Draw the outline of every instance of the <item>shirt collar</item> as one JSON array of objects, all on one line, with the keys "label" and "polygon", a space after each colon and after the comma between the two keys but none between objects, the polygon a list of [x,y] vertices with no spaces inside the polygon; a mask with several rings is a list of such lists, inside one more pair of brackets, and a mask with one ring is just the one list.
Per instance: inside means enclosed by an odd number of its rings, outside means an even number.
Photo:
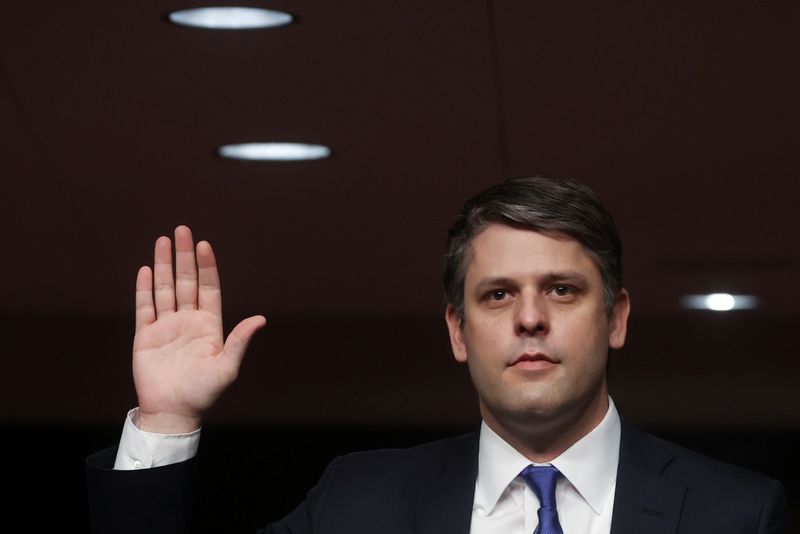
[{"label": "shirt collar", "polygon": [[[549,463],[556,467],[575,488],[596,514],[600,513],[615,484],[618,463],[621,431],[619,416],[613,402],[609,396],[609,408],[602,421],[590,432]],[[482,506],[488,514],[496,506],[504,491],[526,466],[533,463],[497,435],[485,422],[481,425],[480,438],[478,471],[475,500],[476,505]]]}]

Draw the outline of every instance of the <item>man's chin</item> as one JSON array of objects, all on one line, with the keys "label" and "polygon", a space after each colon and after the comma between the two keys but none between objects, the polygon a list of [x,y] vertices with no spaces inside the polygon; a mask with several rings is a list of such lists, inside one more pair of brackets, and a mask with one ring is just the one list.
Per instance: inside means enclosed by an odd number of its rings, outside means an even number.
[{"label": "man's chin", "polygon": [[498,406],[490,407],[481,402],[481,411],[484,419],[494,419],[504,426],[513,426],[542,425],[564,417],[564,408],[550,395],[528,396],[522,399],[516,399],[512,402],[502,403]]}]

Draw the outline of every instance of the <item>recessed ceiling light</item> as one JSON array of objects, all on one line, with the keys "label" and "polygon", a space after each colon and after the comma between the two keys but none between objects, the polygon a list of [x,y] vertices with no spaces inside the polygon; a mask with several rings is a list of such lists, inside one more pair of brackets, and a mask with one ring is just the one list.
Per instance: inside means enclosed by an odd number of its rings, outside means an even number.
[{"label": "recessed ceiling light", "polygon": [[746,309],[755,309],[758,305],[758,299],[751,295],[737,295],[726,293],[714,293],[702,295],[687,295],[682,298],[682,303],[684,308],[716,311],[726,311]]},{"label": "recessed ceiling light", "polygon": [[267,28],[288,25],[294,20],[291,14],[279,11],[247,7],[205,7],[175,11],[168,15],[169,20],[175,24],[206,29],[222,29],[235,30]]},{"label": "recessed ceiling light", "polygon": [[218,153],[224,157],[236,159],[271,161],[292,161],[322,159],[331,156],[331,151],[329,147],[322,145],[281,142],[270,142],[268,143],[250,143],[225,145],[219,148]]}]

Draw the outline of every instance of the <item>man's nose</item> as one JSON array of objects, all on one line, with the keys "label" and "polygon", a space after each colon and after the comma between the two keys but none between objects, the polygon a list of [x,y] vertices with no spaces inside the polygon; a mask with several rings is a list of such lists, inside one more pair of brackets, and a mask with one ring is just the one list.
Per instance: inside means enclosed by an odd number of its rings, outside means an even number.
[{"label": "man's nose", "polygon": [[549,331],[549,322],[546,303],[541,301],[541,296],[537,295],[527,295],[523,293],[517,302],[517,307],[515,319],[515,330],[518,335],[537,336],[545,334]]}]

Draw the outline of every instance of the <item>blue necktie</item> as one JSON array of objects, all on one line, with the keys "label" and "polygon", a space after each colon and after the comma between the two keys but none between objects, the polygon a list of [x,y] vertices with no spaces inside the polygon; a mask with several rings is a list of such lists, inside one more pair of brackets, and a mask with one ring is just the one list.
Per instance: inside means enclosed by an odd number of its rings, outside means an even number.
[{"label": "blue necktie", "polygon": [[554,466],[531,466],[525,468],[520,474],[536,495],[540,503],[538,514],[539,524],[533,534],[564,534],[559,521],[555,497],[556,483],[561,474]]}]

